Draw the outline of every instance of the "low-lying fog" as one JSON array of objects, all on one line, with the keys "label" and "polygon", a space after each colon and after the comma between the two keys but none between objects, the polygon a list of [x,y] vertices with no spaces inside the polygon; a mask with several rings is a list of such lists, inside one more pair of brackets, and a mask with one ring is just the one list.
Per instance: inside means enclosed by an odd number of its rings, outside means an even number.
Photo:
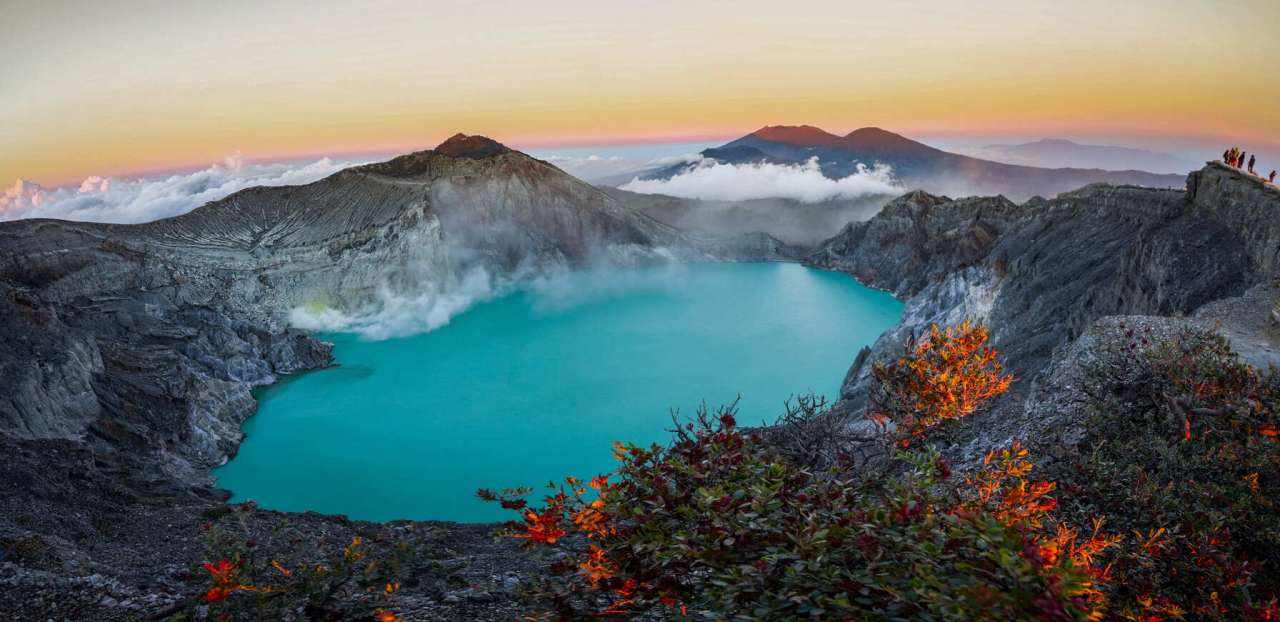
[{"label": "low-lying fog", "polygon": [[638,176],[616,188],[601,188],[617,200],[682,230],[715,235],[737,235],[754,232],[764,232],[791,244],[810,246],[832,236],[848,223],[871,218],[886,202],[906,191],[895,179],[891,168],[883,165],[859,166],[853,174],[837,179],[823,176],[817,157],[801,164],[752,163],[748,164],[728,164],[692,158],[688,167],[679,173],[666,179],[645,179]]},{"label": "low-lying fog", "polygon": [[658,220],[683,230],[697,233],[730,236],[762,231],[790,244],[812,246],[834,235],[849,222],[866,220],[872,217],[889,201],[900,193],[866,195],[850,198],[837,198],[816,202],[805,202],[787,198],[764,198],[736,201],[702,200],[654,194],[641,194],[616,188],[600,187],[617,200]]}]

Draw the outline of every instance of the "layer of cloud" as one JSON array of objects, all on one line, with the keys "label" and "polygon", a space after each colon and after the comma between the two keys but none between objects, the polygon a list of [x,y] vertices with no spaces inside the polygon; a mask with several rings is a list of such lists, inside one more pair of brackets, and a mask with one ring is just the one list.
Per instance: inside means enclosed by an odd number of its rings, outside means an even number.
[{"label": "layer of cloud", "polygon": [[16,214],[22,211],[38,208],[48,199],[49,190],[30,181],[19,179],[10,187],[6,188],[0,196],[0,220],[8,220],[7,214]]},{"label": "layer of cloud", "polygon": [[890,166],[879,164],[870,168],[860,164],[855,173],[840,179],[831,179],[822,174],[818,160],[815,156],[803,164],[791,165],[767,163],[741,164],[726,164],[707,159],[668,180],[647,180],[635,179],[619,187],[624,190],[649,194],[659,194],[694,199],[736,201],[769,198],[787,198],[809,203],[879,194],[898,194],[904,191],[895,181]]},{"label": "layer of cloud", "polygon": [[310,183],[358,163],[327,158],[309,162],[249,163],[237,154],[203,170],[166,176],[128,179],[90,176],[77,187],[49,189],[20,179],[0,196],[0,221],[27,218],[52,218],[92,222],[139,223],[178,215],[248,187],[292,185]]},{"label": "layer of cloud", "polygon": [[701,161],[702,155],[692,154],[653,158],[614,155],[608,156],[594,154],[586,156],[552,155],[543,158],[573,176],[590,183],[606,185],[620,181],[625,181],[639,176],[646,172],[678,164]]}]

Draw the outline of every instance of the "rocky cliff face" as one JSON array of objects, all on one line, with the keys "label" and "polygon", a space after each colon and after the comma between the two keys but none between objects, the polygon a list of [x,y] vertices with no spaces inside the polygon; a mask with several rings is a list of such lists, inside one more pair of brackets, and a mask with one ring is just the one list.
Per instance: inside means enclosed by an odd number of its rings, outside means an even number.
[{"label": "rocky cliff face", "polygon": [[255,273],[239,269],[215,270],[202,263],[207,257],[193,260],[138,239],[122,238],[114,228],[31,220],[0,229],[0,336],[6,347],[0,350],[0,371],[12,389],[0,393],[0,421],[6,432],[21,438],[60,438],[81,440],[109,451],[134,451],[156,459],[146,464],[156,474],[188,479],[202,477],[203,469],[221,460],[240,440],[239,424],[253,411],[252,387],[273,382],[278,374],[325,365],[329,360],[329,348],[298,332],[255,321],[259,312],[237,312],[234,301],[249,283],[257,285]]},{"label": "rocky cliff face", "polygon": [[[1101,318],[1112,316],[1148,316],[1187,317],[1218,308],[1248,307],[1237,315],[1267,317],[1269,277],[1276,274],[1280,249],[1280,190],[1240,171],[1215,163],[1189,176],[1186,191],[1093,185],[1048,200],[1036,199],[1019,206],[999,197],[952,201],[918,192],[899,198],[868,222],[852,224],[822,245],[806,260],[812,265],[846,271],[866,283],[892,291],[906,302],[903,319],[857,359],[842,388],[841,408],[856,410],[863,406],[870,372],[864,361],[896,357],[906,340],[934,323],[949,324],[968,318],[987,323],[1009,369],[1020,379],[989,414],[974,419],[973,428],[1012,433],[1043,418],[1027,414],[1028,404],[1048,404],[1048,398],[1025,399],[1039,386],[1061,375],[1045,370],[1066,365],[1071,346]],[[1258,353],[1257,361],[1266,363],[1275,336],[1264,335],[1259,327],[1232,337]],[[1015,422],[1014,427],[993,424],[1000,420]]]},{"label": "rocky cliff face", "polygon": [[1020,213],[1022,209],[1002,197],[965,199],[954,201],[916,190],[893,201],[870,221],[849,223],[839,234],[821,244],[807,260],[813,265],[852,273],[864,283],[890,291],[900,298],[910,298],[929,285],[954,272],[981,263],[988,255],[997,238]]}]

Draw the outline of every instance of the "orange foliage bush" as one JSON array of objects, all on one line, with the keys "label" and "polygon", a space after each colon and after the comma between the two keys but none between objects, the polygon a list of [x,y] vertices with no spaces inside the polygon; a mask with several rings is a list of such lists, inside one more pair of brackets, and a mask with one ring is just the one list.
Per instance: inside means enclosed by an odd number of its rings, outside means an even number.
[{"label": "orange foliage bush", "polygon": [[897,427],[900,446],[906,447],[912,440],[922,437],[926,430],[945,420],[962,418],[973,413],[986,401],[1007,391],[1013,379],[1011,375],[1004,374],[995,349],[987,345],[989,334],[984,326],[967,321],[944,329],[932,324],[928,337],[906,343],[904,356],[890,364],[876,363],[871,371],[878,384],[872,394],[869,417],[882,424],[892,421]]}]

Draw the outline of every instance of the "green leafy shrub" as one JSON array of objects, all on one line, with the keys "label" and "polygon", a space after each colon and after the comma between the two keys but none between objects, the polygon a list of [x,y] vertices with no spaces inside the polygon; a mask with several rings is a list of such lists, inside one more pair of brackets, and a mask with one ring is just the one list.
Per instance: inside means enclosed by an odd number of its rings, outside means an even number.
[{"label": "green leafy shrub", "polygon": [[1076,520],[1104,514],[1112,528],[1131,536],[1108,554],[1112,577],[1107,589],[1113,618],[1132,620],[1280,620],[1280,505],[1280,443],[1276,437],[1280,384],[1275,373],[1261,374],[1239,360],[1222,337],[1205,330],[1186,330],[1169,339],[1155,339],[1147,331],[1125,328],[1124,339],[1109,345],[1089,370],[1086,386],[1096,412],[1080,456],[1054,468],[1052,476],[1060,482],[1063,510]]}]

